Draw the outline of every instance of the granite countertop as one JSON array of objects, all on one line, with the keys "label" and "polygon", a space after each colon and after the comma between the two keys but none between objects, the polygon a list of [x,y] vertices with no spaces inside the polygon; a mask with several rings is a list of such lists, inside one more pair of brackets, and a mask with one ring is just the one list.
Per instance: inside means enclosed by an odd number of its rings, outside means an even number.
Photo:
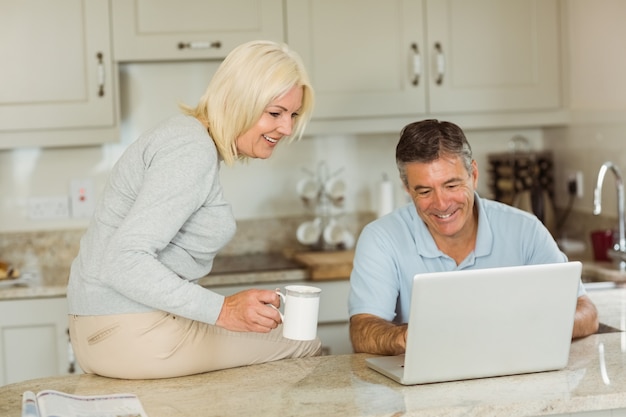
[{"label": "granite countertop", "polygon": [[[185,377],[159,380],[119,380],[89,375],[47,378],[13,384],[0,387],[0,415],[20,416],[22,391],[54,389],[83,395],[128,392],[137,393],[150,417],[166,416],[171,417],[195,415],[210,416],[238,415],[367,416],[535,416],[573,413],[582,411],[626,408],[626,361],[623,331],[594,335],[572,342],[568,365],[564,370],[502,377],[410,386],[402,386],[366,367],[364,354],[344,355],[285,360]],[[625,331],[626,313],[626,289],[617,289],[591,291],[590,296],[598,307],[601,322]]]}]

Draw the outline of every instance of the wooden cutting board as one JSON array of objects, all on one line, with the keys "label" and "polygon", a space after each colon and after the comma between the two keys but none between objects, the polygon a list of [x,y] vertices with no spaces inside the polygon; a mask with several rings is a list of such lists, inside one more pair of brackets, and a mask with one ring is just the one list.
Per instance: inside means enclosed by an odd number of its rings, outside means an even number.
[{"label": "wooden cutting board", "polygon": [[295,252],[292,256],[294,260],[308,268],[311,280],[342,279],[349,279],[352,269],[354,254],[354,249],[347,251],[323,251]]}]

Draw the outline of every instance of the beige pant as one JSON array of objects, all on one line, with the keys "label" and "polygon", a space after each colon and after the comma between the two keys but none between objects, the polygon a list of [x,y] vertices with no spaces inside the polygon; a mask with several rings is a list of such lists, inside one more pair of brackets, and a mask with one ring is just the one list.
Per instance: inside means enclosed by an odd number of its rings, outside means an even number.
[{"label": "beige pant", "polygon": [[320,340],[298,341],[282,338],[282,325],[269,333],[233,332],[219,327],[158,311],[145,313],[97,316],[69,316],[70,338],[78,363],[84,372],[115,378],[136,379],[168,378],[272,361],[281,359],[319,355],[321,348]]}]

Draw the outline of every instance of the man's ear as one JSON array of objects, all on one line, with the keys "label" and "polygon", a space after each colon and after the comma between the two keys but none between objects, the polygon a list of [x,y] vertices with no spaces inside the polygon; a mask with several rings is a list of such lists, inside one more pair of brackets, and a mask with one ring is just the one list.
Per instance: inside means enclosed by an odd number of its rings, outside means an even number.
[{"label": "man's ear", "polygon": [[476,190],[478,183],[479,173],[478,169],[478,165],[476,161],[477,160],[472,160],[471,167],[472,165],[473,188],[474,187]]}]

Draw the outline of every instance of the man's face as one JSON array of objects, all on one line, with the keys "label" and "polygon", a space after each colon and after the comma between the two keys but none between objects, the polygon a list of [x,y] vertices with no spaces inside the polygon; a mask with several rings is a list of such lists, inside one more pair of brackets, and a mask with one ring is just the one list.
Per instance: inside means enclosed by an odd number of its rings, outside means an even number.
[{"label": "man's face", "polygon": [[406,165],[406,173],[409,193],[413,199],[418,215],[423,220],[436,241],[452,238],[470,238],[474,229],[474,192],[477,186],[478,174],[476,162],[472,161],[472,174],[468,173],[460,157],[443,157],[429,163],[410,163]]}]

